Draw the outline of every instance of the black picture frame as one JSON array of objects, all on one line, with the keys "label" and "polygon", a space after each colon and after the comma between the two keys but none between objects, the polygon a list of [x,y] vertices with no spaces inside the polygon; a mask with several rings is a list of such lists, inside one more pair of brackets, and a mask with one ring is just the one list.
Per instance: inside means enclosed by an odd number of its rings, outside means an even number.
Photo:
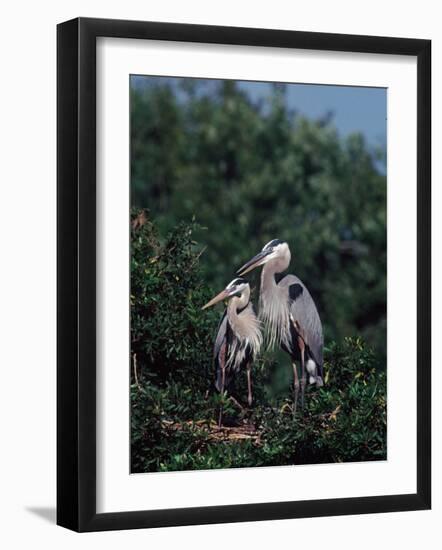
[{"label": "black picture frame", "polygon": [[[57,145],[58,215],[57,314],[58,318],[57,357],[57,524],[76,531],[90,531],[265,520],[429,509],[431,505],[431,383],[430,375],[431,331],[431,261],[430,257],[431,237],[431,40],[349,35],[182,24],[79,18],[57,25],[57,57]],[[108,513],[96,513],[96,237],[96,37],[108,37],[291,48],[415,56],[417,60],[417,355],[417,493],[366,497],[234,505]]]}]

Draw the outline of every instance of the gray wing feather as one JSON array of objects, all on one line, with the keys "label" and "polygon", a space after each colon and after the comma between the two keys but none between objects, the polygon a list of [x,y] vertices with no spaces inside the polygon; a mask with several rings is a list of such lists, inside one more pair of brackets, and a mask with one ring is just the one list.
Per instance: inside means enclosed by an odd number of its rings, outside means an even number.
[{"label": "gray wing feather", "polygon": [[287,288],[288,294],[294,298],[290,298],[290,311],[294,319],[298,321],[304,331],[307,343],[318,365],[322,367],[323,361],[323,335],[322,324],[315,304],[307,288],[298,277],[291,275],[286,275],[280,282],[278,286]]}]

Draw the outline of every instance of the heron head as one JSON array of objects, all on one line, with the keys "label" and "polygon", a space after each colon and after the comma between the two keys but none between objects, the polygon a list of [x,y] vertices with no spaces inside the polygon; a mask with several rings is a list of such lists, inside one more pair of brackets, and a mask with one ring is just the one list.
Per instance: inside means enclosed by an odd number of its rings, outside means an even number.
[{"label": "heron head", "polygon": [[235,278],[229,283],[223,291],[222,291],[206,304],[202,308],[203,310],[214,305],[220,301],[227,300],[235,296],[240,297],[246,289],[250,293],[250,288],[248,282],[241,278]]},{"label": "heron head", "polygon": [[259,253],[243,265],[237,272],[241,276],[258,267],[265,264],[271,260],[283,258],[287,261],[287,266],[290,261],[290,251],[287,242],[277,239],[273,239],[267,243]]}]

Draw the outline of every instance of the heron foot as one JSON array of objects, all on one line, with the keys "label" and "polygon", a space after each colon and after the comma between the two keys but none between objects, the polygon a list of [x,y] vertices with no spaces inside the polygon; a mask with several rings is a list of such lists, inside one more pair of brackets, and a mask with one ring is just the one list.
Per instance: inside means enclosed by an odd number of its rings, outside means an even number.
[{"label": "heron foot", "polygon": [[233,395],[230,395],[229,398],[232,403],[242,412],[244,412],[245,408]]}]

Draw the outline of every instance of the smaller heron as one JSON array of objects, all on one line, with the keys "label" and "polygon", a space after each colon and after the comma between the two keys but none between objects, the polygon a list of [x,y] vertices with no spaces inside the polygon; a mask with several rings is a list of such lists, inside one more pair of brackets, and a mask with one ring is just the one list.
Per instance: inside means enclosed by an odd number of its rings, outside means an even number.
[{"label": "smaller heron", "polygon": [[[259,321],[254,311],[253,305],[250,301],[250,287],[247,281],[241,278],[236,278],[227,285],[225,289],[202,307],[203,310],[223,300],[228,300],[227,306],[218,328],[214,348],[214,359],[216,367],[216,377],[215,388],[222,393],[228,389],[236,374],[245,368],[247,373],[248,393],[248,405],[252,406],[252,391],[251,370],[253,361],[258,354],[262,343],[262,335]],[[222,420],[222,411],[220,411],[219,425]]]}]

